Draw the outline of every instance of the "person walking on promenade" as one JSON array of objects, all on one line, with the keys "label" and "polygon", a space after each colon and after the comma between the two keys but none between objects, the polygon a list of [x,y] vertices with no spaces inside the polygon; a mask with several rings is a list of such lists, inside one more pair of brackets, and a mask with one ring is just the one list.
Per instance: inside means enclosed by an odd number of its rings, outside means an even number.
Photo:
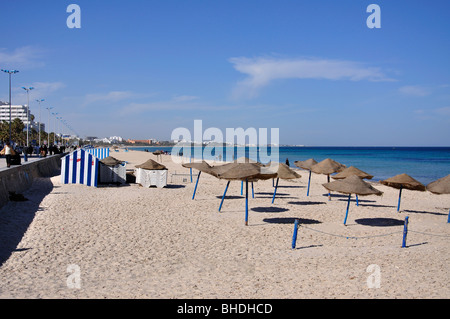
[{"label": "person walking on promenade", "polygon": [[0,151],[0,155],[5,155],[6,159],[7,167],[9,168],[11,164],[11,157],[16,154],[15,153],[14,149],[11,146],[9,141],[8,140],[5,144],[4,148]]}]

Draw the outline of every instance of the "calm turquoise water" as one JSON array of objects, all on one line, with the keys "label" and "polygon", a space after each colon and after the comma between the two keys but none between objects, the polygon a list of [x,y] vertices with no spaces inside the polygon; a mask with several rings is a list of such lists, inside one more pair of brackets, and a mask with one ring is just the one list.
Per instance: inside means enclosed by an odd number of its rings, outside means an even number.
[{"label": "calm turquoise water", "polygon": [[[291,167],[295,167],[294,162],[306,160],[313,157],[318,163],[326,158],[330,158],[348,166],[354,166],[374,176],[373,181],[382,180],[402,173],[406,173],[424,184],[427,184],[437,179],[450,174],[450,147],[279,147],[279,161],[284,163],[288,159]],[[258,152],[256,148],[246,148],[245,156],[253,159],[257,159],[262,162],[268,162],[257,157]],[[171,152],[173,147],[136,147],[131,149],[144,151],[146,149],[151,152],[157,149],[165,150]],[[226,158],[227,153],[234,152],[235,158],[239,158],[244,149],[243,148],[225,149],[222,158]],[[218,156],[218,151],[212,155],[205,156],[205,159],[211,160]]]}]

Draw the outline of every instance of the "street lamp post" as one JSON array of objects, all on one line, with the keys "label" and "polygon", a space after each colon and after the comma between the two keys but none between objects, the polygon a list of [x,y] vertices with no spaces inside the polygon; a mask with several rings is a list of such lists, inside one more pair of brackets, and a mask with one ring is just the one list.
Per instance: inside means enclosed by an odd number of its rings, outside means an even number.
[{"label": "street lamp post", "polygon": [[[60,129],[61,125],[60,127],[60,122],[58,122],[58,130],[60,133]],[[62,117],[57,117],[58,120],[61,121]]]},{"label": "street lamp post", "polygon": [[46,108],[48,111],[48,129],[47,127],[48,135],[48,146],[50,146],[50,110],[54,108],[52,107],[48,107]]},{"label": "street lamp post", "polygon": [[9,74],[9,141],[11,144],[11,121],[12,123],[11,116],[11,109],[12,105],[11,96],[11,75],[20,72],[17,70],[9,70],[1,69],[1,71],[2,71]]},{"label": "street lamp post", "polygon": [[56,123],[57,118],[56,116],[60,113],[53,113],[51,114],[55,116],[54,127],[54,143],[52,144],[56,145],[56,134],[57,130]]},{"label": "street lamp post", "polygon": [[45,101],[45,99],[37,99],[39,100],[35,100],[39,103],[39,147],[41,147],[41,102]]},{"label": "street lamp post", "polygon": [[30,88],[22,87],[27,93],[27,102],[28,100],[27,109],[27,142],[26,144],[28,148],[29,146],[29,123],[31,119],[30,116],[29,99],[29,91],[33,90],[35,88],[33,87],[28,87]]}]

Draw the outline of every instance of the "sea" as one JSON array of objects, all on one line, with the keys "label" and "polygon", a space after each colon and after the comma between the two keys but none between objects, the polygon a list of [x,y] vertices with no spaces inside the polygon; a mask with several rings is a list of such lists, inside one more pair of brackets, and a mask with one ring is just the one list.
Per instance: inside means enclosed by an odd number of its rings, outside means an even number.
[{"label": "sea", "polygon": [[[296,146],[278,146],[279,162],[285,163],[287,159],[291,167],[296,168],[294,161],[303,161],[312,158],[319,162],[325,159],[330,158],[349,167],[353,166],[373,176],[373,181],[380,181],[399,174],[405,173],[422,183],[426,185],[435,180],[450,174],[450,147],[318,147]],[[233,147],[219,147],[214,149],[197,146],[191,150],[192,158],[210,160],[232,160],[244,156],[264,163],[268,162],[267,158],[271,156],[270,149],[268,151],[254,147],[237,146]],[[181,155],[180,150],[169,147],[129,147],[134,150],[153,152],[157,150],[161,150],[171,153],[177,152]],[[260,158],[261,153],[267,155]]]}]

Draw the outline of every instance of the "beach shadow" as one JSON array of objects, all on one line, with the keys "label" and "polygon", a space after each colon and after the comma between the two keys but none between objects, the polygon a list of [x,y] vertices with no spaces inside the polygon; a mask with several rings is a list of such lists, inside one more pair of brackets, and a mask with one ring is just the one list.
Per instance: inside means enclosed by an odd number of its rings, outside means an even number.
[{"label": "beach shadow", "polygon": [[[367,200],[359,198],[358,201],[359,204],[364,203],[373,203],[377,201],[373,200]],[[349,200],[352,202],[356,202],[356,198],[353,197]],[[342,201],[347,202],[348,200],[348,196],[347,199],[338,199],[338,201]]]},{"label": "beach shadow", "polygon": [[421,242],[423,243],[419,243],[410,245],[406,245],[406,248],[410,248],[411,247],[423,245],[428,244],[428,242]]},{"label": "beach shadow", "polygon": [[[227,195],[226,194],[225,199],[241,199],[245,198],[245,196],[241,196]],[[222,199],[223,195],[219,195],[217,196],[215,197],[221,199]],[[251,196],[251,194],[249,197],[250,200]]]},{"label": "beach shadow", "polygon": [[384,227],[399,226],[404,225],[404,220],[400,220],[391,218],[365,218],[361,219],[356,219],[355,222],[361,225],[369,226],[374,227]]},{"label": "beach shadow", "polygon": [[250,209],[253,211],[263,213],[278,213],[287,211],[290,209],[278,207],[255,207]]},{"label": "beach shadow", "polygon": [[34,218],[36,213],[45,209],[40,206],[41,201],[53,190],[53,185],[50,178],[41,178],[35,180],[30,188],[24,192],[27,199],[27,201],[15,202],[9,202],[0,209],[0,234],[0,267],[11,256],[13,252],[18,252],[30,249],[32,248],[25,248],[17,249],[17,246],[21,241],[24,235]]},{"label": "beach shadow", "polygon": [[296,247],[295,250],[305,249],[310,248],[323,247],[323,245],[321,244],[317,244],[319,245],[312,245],[301,247]]},{"label": "beach shadow", "polygon": [[442,216],[448,216],[448,213],[442,213],[432,212],[424,211],[408,210],[400,210],[403,212],[413,213],[424,214],[428,214]]},{"label": "beach shadow", "polygon": [[295,186],[291,185],[293,186],[289,185],[279,185],[278,188],[307,188],[304,186]]},{"label": "beach shadow", "polygon": [[167,184],[164,188],[174,189],[185,188],[186,186],[187,185],[173,184]]},{"label": "beach shadow", "polygon": [[102,183],[104,182],[99,182],[97,186],[99,188],[112,188],[123,187],[127,187],[132,186],[128,183],[112,182],[108,182]]},{"label": "beach shadow", "polygon": [[310,201],[312,202],[304,201],[290,201],[292,202],[288,202],[288,204],[297,205],[304,205],[302,206],[309,205],[314,205],[327,204],[323,202],[318,202]]},{"label": "beach shadow", "polygon": [[317,220],[300,218],[288,217],[282,217],[278,218],[267,218],[263,219],[263,221],[268,223],[287,224],[294,224],[296,219],[298,219],[300,224],[317,224],[321,223],[321,222]]},{"label": "beach shadow", "polygon": [[[344,198],[348,199],[348,195],[340,194],[331,193],[331,198]],[[326,194],[322,194],[322,196],[328,197],[328,193],[324,193]]]},{"label": "beach shadow", "polygon": [[359,206],[377,207],[382,208],[394,208],[397,206],[388,205],[372,204],[368,204],[360,203]]}]

